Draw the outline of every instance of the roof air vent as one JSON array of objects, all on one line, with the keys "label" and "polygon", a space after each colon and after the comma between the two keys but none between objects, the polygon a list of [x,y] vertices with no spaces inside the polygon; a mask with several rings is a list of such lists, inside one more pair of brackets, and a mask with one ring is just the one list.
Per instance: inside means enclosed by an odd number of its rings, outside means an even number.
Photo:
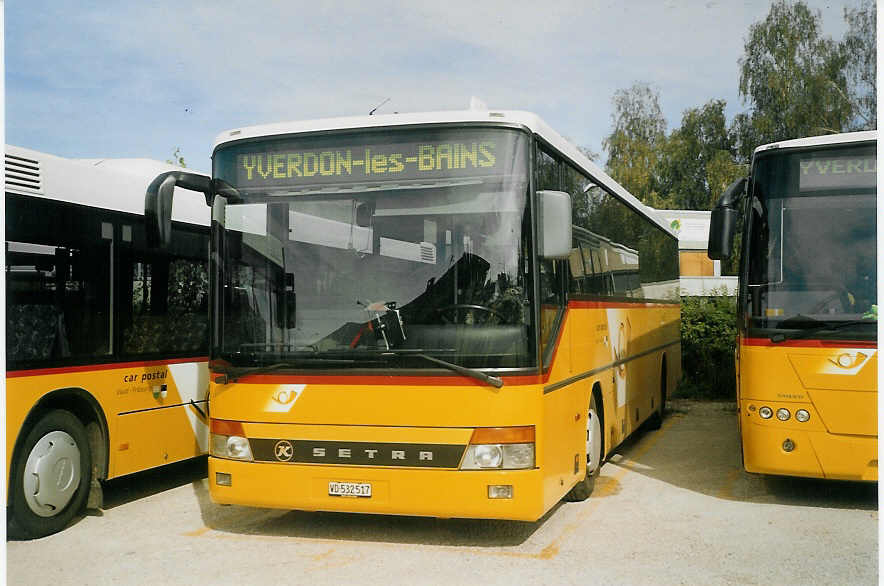
[{"label": "roof air vent", "polygon": [[5,183],[6,189],[10,189],[40,194],[42,193],[42,188],[40,162],[35,160],[13,155],[7,153],[5,156]]}]

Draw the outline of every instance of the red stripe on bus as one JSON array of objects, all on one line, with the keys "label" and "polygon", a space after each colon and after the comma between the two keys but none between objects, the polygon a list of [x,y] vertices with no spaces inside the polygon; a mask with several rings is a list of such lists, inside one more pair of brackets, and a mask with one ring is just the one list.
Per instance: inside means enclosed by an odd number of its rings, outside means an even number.
[{"label": "red stripe on bus", "polygon": [[743,338],[741,344],[746,346],[779,347],[777,346],[792,347],[815,348],[877,348],[877,341],[837,340],[805,339],[785,340],[781,342],[774,342],[767,338]]},{"label": "red stripe on bus", "polygon": [[113,363],[51,368],[8,371],[6,373],[6,378],[14,378],[28,376],[35,376],[72,373],[107,370],[157,366],[196,362],[208,362],[208,357],[203,357],[197,357],[161,360],[135,362]]}]

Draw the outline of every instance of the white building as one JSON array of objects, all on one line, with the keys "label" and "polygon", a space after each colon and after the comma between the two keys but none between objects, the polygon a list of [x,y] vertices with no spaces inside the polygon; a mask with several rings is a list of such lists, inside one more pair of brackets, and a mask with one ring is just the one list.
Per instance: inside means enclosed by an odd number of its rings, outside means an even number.
[{"label": "white building", "polygon": [[713,261],[707,257],[707,248],[711,217],[711,211],[685,210],[656,210],[657,213],[679,237],[680,285],[682,296],[703,296],[724,291],[729,295],[737,295],[737,276],[721,276],[721,261]]}]

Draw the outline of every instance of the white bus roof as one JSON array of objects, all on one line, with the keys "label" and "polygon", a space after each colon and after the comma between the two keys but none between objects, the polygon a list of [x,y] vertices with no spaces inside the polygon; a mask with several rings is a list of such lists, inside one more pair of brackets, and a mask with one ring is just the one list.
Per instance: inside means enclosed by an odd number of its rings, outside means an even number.
[{"label": "white bus roof", "polygon": [[853,143],[872,141],[877,141],[877,131],[860,131],[862,132],[841,133],[810,137],[800,138],[762,145],[756,148],[754,153],[758,153],[762,151],[781,148],[800,148]]},{"label": "white bus roof", "polygon": [[[167,171],[181,170],[181,168],[151,159],[69,159],[25,148],[6,144],[5,149],[5,188],[6,192],[135,214],[143,216],[146,189],[156,176]],[[173,207],[173,220],[207,226],[210,220],[210,210],[201,196],[185,190],[176,189]]]},{"label": "white bus roof", "polygon": [[428,124],[480,123],[523,126],[541,137],[577,166],[582,168],[593,180],[615,193],[632,207],[647,217],[672,237],[677,237],[656,210],[645,205],[615,181],[571,143],[550,127],[539,116],[530,112],[487,109],[394,114],[333,118],[275,123],[234,129],[223,132],[217,136],[213,147],[213,151],[223,144],[243,140],[303,133]]}]

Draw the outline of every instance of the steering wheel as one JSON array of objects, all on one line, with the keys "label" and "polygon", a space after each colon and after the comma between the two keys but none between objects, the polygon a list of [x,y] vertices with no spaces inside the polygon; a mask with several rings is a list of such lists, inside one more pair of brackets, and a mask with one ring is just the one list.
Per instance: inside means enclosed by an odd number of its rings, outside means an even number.
[{"label": "steering wheel", "polygon": [[835,292],[827,296],[822,300],[816,304],[810,309],[809,313],[814,314],[818,314],[820,313],[834,302],[838,302],[838,306],[832,306],[837,310],[846,311],[850,306],[850,296],[848,290],[842,286],[838,286],[838,290]]},{"label": "steering wheel", "polygon": [[[505,323],[506,321],[505,317],[499,312],[487,306],[475,304],[454,304],[435,309],[435,313],[443,314],[447,312],[453,312],[454,320],[447,320],[443,315],[442,319],[448,323],[458,323],[457,320],[458,310],[466,310],[464,316],[468,313],[478,310],[489,314],[489,317],[486,317],[483,323],[488,321],[490,316],[496,317],[501,323]],[[466,323],[464,320],[459,323]]]}]

